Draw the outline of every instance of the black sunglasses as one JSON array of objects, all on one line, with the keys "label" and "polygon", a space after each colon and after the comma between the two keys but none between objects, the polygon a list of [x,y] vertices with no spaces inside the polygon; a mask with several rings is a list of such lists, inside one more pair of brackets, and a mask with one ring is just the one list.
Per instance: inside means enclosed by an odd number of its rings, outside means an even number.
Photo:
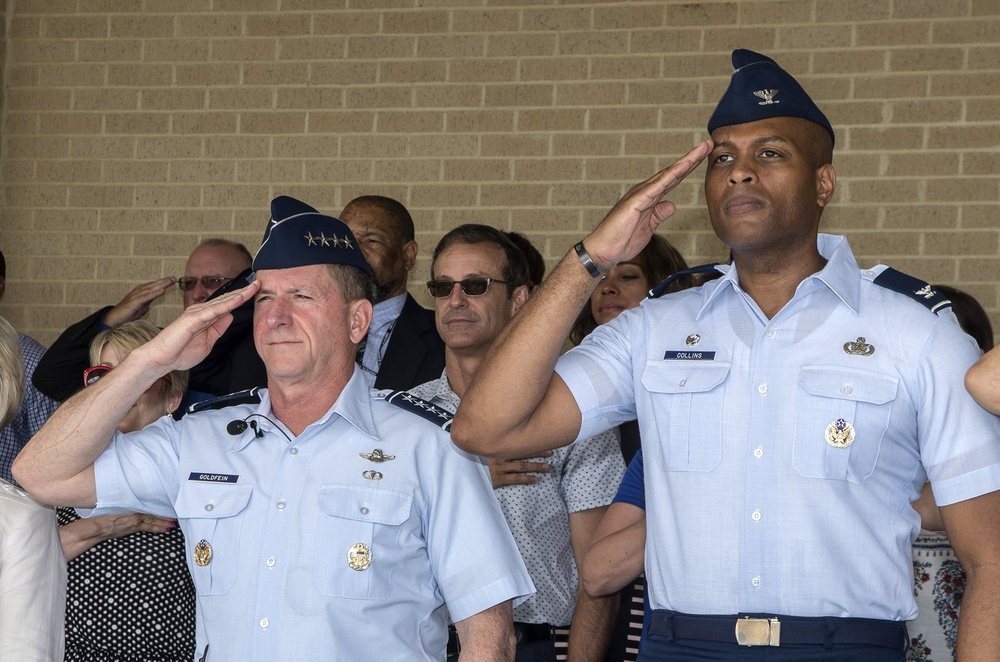
[{"label": "black sunglasses", "polygon": [[206,289],[213,291],[233,279],[227,277],[215,276],[189,277],[185,276],[177,279],[177,284],[182,291],[189,291],[195,287],[199,280]]},{"label": "black sunglasses", "polygon": [[491,283],[507,284],[506,281],[490,278],[481,278],[475,277],[456,281],[445,279],[427,281],[426,284],[431,295],[436,298],[443,298],[451,296],[456,284],[460,286],[463,293],[468,296],[480,296],[486,294]]}]

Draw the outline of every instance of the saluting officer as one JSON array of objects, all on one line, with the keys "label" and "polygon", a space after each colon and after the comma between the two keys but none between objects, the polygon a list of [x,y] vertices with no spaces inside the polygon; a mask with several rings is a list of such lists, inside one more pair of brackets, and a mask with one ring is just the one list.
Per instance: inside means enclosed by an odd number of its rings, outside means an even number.
[{"label": "saluting officer", "polygon": [[[469,660],[511,660],[514,646],[511,602],[534,591],[494,495],[483,461],[455,448],[442,428],[397,408],[369,388],[354,354],[371,321],[373,285],[369,269],[348,226],[288,197],[276,198],[264,241],[254,260],[255,280],[247,287],[193,307],[99,381],[62,406],[17,459],[15,473],[29,491],[45,502],[95,509],[95,513],[138,510],[177,518],[189,542],[188,559],[199,601],[198,654],[202,660],[445,660],[448,612],[462,634]],[[267,385],[240,403],[192,414],[177,422],[167,416],[137,433],[122,435],[115,424],[151,384],[171,370],[188,368],[202,359],[231,320],[230,312],[252,297],[255,301],[254,341],[267,369]]]},{"label": "saluting officer", "polygon": [[[637,417],[643,445],[647,517],[645,567],[652,617],[640,660],[749,659],[743,646],[765,646],[759,660],[904,660],[906,643],[905,621],[915,616],[911,546],[921,522],[911,505],[928,477],[942,511],[947,533],[969,576],[959,624],[958,657],[992,659],[1000,647],[1000,422],[973,402],[963,385],[964,374],[980,353],[943,300],[926,284],[882,266],[860,269],[845,238],[818,233],[821,214],[833,197],[837,177],[831,164],[835,136],[828,120],[793,77],[764,55],[737,49],[731,82],[708,124],[711,137],[671,166],[632,188],[586,240],[577,244],[502,334],[462,400],[452,431],[456,443],[469,450],[497,457],[526,457]],[[662,198],[703,161],[707,160],[705,195],[713,230],[732,251],[733,263],[718,267],[723,276],[702,286],[651,300],[593,331],[580,346],[558,359],[562,341],[602,273],[635,255],[676,208]]]}]

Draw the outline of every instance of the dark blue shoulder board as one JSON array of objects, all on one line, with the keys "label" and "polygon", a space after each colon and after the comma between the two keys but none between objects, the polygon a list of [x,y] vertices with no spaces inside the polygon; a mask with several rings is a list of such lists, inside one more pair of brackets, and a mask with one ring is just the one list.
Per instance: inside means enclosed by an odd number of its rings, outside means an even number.
[{"label": "dark blue shoulder board", "polygon": [[453,414],[444,409],[404,391],[390,391],[384,399],[396,406],[411,413],[415,414],[433,423],[445,431],[449,433],[453,418]]},{"label": "dark blue shoulder board", "polygon": [[926,282],[891,268],[887,268],[873,280],[875,284],[907,296],[917,301],[934,313],[939,314],[952,306],[952,302]]},{"label": "dark blue shoulder board", "polygon": [[253,388],[218,397],[200,401],[192,404],[188,409],[187,413],[195,413],[199,412],[219,409],[233,405],[246,404],[258,404],[262,401],[258,392],[260,387],[253,387]]}]

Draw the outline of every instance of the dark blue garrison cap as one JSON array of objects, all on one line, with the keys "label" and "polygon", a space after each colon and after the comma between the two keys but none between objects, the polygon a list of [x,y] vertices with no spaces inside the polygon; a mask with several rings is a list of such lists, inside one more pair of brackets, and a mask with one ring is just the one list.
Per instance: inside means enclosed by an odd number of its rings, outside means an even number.
[{"label": "dark blue garrison cap", "polygon": [[263,242],[253,260],[252,270],[281,269],[320,264],[338,264],[354,266],[371,275],[371,270],[360,249],[350,228],[340,219],[322,214],[309,205],[288,196],[279,196],[271,202],[271,218],[265,231]]},{"label": "dark blue garrison cap", "polygon": [[730,84],[717,106],[708,123],[709,134],[717,128],[775,117],[796,117],[806,119],[822,126],[835,142],[834,131],[828,119],[794,78],[784,70],[771,58],[746,49],[738,49],[732,52],[733,73]]}]

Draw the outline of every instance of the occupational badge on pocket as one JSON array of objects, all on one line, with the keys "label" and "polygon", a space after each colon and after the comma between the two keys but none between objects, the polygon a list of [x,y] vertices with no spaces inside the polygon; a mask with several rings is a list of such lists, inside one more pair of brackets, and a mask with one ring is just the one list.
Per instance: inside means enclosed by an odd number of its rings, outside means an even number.
[{"label": "occupational badge on pocket", "polygon": [[194,546],[193,557],[196,565],[203,567],[208,565],[211,561],[213,556],[213,551],[211,545],[206,540],[202,539]]},{"label": "occupational badge on pocket", "polygon": [[834,447],[841,448],[847,447],[851,445],[855,438],[855,431],[852,424],[841,418],[829,424],[825,430],[825,438],[828,444]]},{"label": "occupational badge on pocket", "polygon": [[349,567],[356,571],[362,571],[368,569],[371,564],[372,558],[371,549],[366,545],[362,543],[356,543],[350,547],[347,554]]}]

